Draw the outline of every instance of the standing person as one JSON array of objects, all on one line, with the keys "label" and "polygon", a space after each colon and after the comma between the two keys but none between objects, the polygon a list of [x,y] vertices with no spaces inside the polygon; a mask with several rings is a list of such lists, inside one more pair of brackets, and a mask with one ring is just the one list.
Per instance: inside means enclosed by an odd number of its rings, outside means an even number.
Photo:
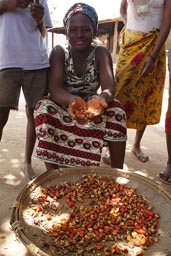
[{"label": "standing person", "polygon": [[[171,0],[122,0],[120,8],[120,12],[125,24],[125,27],[121,34],[120,50],[116,65],[116,73],[115,77],[116,85],[116,97],[123,105],[127,115],[127,128],[137,129],[136,130],[135,140],[132,149],[132,151],[141,162],[145,162],[149,160],[149,156],[144,153],[141,146],[141,141],[147,125],[152,125],[157,124],[160,120],[163,93],[165,78],[165,64],[166,60],[165,55],[165,49],[164,45],[170,31],[171,21],[170,17],[171,13]],[[106,162],[110,162],[110,157],[105,155],[103,160]]]},{"label": "standing person", "polygon": [[[111,155],[111,166],[117,168],[123,168],[126,140],[126,117],[119,101],[114,100],[114,95],[115,87],[111,55],[105,47],[93,45],[92,41],[96,34],[98,19],[97,14],[94,8],[84,3],[75,3],[67,12],[64,18],[64,25],[67,39],[69,43],[67,50],[58,45],[51,51],[50,60],[49,84],[50,92],[50,98],[47,97],[39,101],[36,106],[34,116],[37,136],[39,141],[36,151],[36,158],[44,161],[48,170],[56,169],[59,166],[71,167],[72,166],[98,166],[100,163],[102,150],[104,141],[108,142],[109,148]],[[102,90],[99,94],[97,92],[99,88]]]},{"label": "standing person", "polygon": [[169,87],[169,92],[168,107],[166,115],[165,124],[166,141],[168,157],[167,164],[165,168],[159,175],[161,181],[167,184],[171,184],[171,49],[169,49],[168,62],[170,82]]},{"label": "standing person", "polygon": [[33,111],[36,103],[41,97],[47,93],[47,73],[49,65],[48,55],[45,47],[44,40],[46,33],[46,27],[51,27],[52,25],[46,0],[40,0],[40,3],[30,3],[26,0],[1,0],[0,3],[0,80],[0,139],[1,141],[4,126],[6,125],[11,108],[17,110],[21,86],[25,97],[26,105],[27,124],[24,168],[24,172],[32,179],[35,175],[34,171],[31,164],[31,159],[35,143],[36,137],[34,124]]}]

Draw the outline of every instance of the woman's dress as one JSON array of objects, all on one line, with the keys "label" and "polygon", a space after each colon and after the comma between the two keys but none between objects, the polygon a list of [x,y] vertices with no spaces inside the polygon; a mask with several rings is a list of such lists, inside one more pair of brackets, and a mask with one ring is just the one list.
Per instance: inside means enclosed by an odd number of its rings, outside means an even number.
[{"label": "woman's dress", "polygon": [[[100,163],[103,145],[104,145],[104,141],[126,141],[126,115],[119,101],[114,100],[106,110],[104,115],[95,119],[95,120],[88,123],[83,123],[73,119],[68,114],[68,108],[57,104],[48,97],[45,97],[37,103],[34,114],[35,120],[36,133],[38,138],[38,143],[35,156],[37,159],[56,164],[59,166],[73,167],[71,166],[98,166]],[[95,63],[95,53],[96,47],[92,46],[87,62],[87,67],[85,75],[80,78],[75,75],[72,57],[69,51],[66,51],[65,62],[65,69],[64,88],[73,94],[80,96],[86,101],[95,95],[97,95],[98,89],[100,88],[98,71],[96,70]]]},{"label": "woman's dress", "polygon": [[146,77],[140,77],[139,74],[145,60],[151,53],[156,43],[161,25],[162,14],[164,6],[164,0],[160,0],[143,1],[148,2],[147,6],[144,4],[138,5],[138,3],[142,3],[142,0],[128,0],[128,14],[127,19],[128,21],[126,26],[121,33],[120,40],[120,50],[116,65],[116,72],[115,76],[116,82],[116,98],[123,104],[127,117],[127,128],[141,129],[146,125],[150,125],[157,124],[160,120],[163,91],[165,83],[165,73],[166,69],[165,47],[162,48],[155,62],[154,68],[151,74]]}]

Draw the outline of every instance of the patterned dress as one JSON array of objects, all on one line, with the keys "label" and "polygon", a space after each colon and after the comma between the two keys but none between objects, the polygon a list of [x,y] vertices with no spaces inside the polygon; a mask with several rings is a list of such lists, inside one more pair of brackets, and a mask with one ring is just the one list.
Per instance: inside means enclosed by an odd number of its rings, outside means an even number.
[{"label": "patterned dress", "polygon": [[[155,62],[154,69],[150,76],[140,78],[139,73],[145,60],[151,53],[156,43],[159,34],[160,22],[162,15],[160,15],[163,9],[164,4],[163,0],[158,1],[154,0],[149,1],[148,8],[148,12],[140,15],[135,14],[135,8],[133,8],[133,1],[129,0],[129,21],[126,27],[121,33],[120,42],[120,50],[116,65],[116,98],[123,104],[127,117],[127,127],[139,130],[143,128],[146,125],[150,125],[157,124],[160,120],[162,102],[162,98],[165,81],[166,62],[165,53],[165,47],[162,48]],[[148,32],[142,31],[143,29]]]},{"label": "patterned dress", "polygon": [[[99,166],[104,141],[126,141],[126,118],[125,113],[119,101],[114,100],[106,110],[105,114],[88,123],[82,123],[71,118],[68,114],[68,108],[61,106],[54,102],[47,96],[38,102],[34,112],[36,132],[38,139],[38,143],[35,156],[37,159],[56,164],[60,166]],[[72,57],[69,51],[66,51],[65,62],[65,69],[64,88],[73,94],[81,96],[85,100],[87,100],[97,93],[98,89],[100,88],[98,72],[95,67],[95,51],[96,47],[93,45],[87,61],[87,67],[85,75],[80,78],[75,75]]]}]

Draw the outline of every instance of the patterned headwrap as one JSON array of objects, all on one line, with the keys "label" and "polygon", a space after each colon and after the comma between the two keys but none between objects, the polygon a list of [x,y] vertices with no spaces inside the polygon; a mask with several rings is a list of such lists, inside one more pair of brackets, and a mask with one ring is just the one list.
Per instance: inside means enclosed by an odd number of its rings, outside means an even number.
[{"label": "patterned headwrap", "polygon": [[95,29],[96,27],[97,29],[98,23],[98,17],[96,12],[94,8],[87,4],[83,3],[75,3],[74,5],[70,7],[70,8],[66,13],[63,20],[64,27],[66,27],[68,21],[73,15],[77,13],[81,13],[87,15],[92,22]]}]

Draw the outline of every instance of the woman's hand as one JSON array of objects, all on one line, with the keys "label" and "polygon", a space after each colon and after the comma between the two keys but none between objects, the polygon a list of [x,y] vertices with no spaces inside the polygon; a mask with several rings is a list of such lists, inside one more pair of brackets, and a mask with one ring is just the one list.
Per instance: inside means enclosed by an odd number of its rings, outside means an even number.
[{"label": "woman's hand", "polygon": [[93,98],[88,101],[87,104],[88,109],[87,110],[87,114],[89,118],[89,119],[93,119],[95,117],[102,115],[104,113],[104,109],[108,107],[108,105],[104,99],[100,97],[95,97],[97,98]]},{"label": "woman's hand", "polygon": [[68,114],[69,112],[69,114],[73,119],[84,120],[86,121],[87,119],[87,104],[82,98],[76,97],[69,105]]},{"label": "woman's hand", "polygon": [[147,76],[151,74],[154,68],[154,65],[155,61],[151,55],[149,56],[148,57],[143,64],[140,72],[140,76],[143,77]]},{"label": "woman's hand", "polygon": [[94,98],[90,99],[87,103],[81,98],[77,98],[69,104],[69,108],[68,112],[70,116],[74,119],[83,121],[87,122],[87,121],[92,119],[103,114],[104,113],[104,109],[108,107],[108,105],[103,98],[99,97]]}]

